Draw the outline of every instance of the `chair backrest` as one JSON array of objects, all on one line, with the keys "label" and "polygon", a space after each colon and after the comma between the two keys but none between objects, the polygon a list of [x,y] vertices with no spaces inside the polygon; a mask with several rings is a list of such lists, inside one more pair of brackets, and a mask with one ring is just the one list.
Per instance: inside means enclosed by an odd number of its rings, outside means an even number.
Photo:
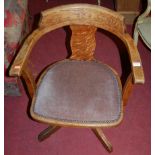
[{"label": "chair backrest", "polygon": [[97,6],[93,6],[88,4],[75,4],[77,5],[72,4],[72,5],[61,6],[42,12],[42,17],[39,24],[39,28],[46,28],[46,32],[65,26],[70,25],[72,31],[71,44],[72,54],[70,58],[79,60],[81,59],[85,60],[89,60],[93,59],[93,55],[95,48],[96,43],[95,41],[95,37],[96,27],[104,29],[108,31],[117,35],[119,33],[124,33],[124,25],[123,21],[124,19],[123,17],[108,9]]},{"label": "chair backrest", "polygon": [[124,31],[124,17],[120,15],[114,11],[111,10],[106,8],[94,5],[86,4],[69,4],[71,5],[66,5],[60,6],[44,11],[41,13],[42,17],[40,21],[39,27],[50,27],[51,30],[68,25],[89,25],[101,28],[112,32],[112,33],[117,32],[123,33]]},{"label": "chair backrest", "polygon": [[69,5],[65,5],[56,7],[42,12],[41,15],[41,19],[39,23],[39,27],[28,37],[20,51],[19,55],[17,55],[15,62],[10,70],[10,74],[15,75],[20,75],[22,71],[22,67],[23,67],[30,53],[32,48],[41,36],[53,30],[66,26],[70,26],[72,31],[71,42],[71,46],[72,52],[71,59],[82,60],[94,60],[94,52],[96,44],[95,37],[95,33],[97,28],[103,29],[112,33],[122,40],[127,48],[131,63],[131,67],[133,72],[133,75],[135,82],[144,82],[143,76],[143,72],[141,70],[141,66],[142,68],[140,57],[132,39],[127,33],[125,33],[124,17],[116,12],[106,8],[100,6],[87,4],[71,4]]}]

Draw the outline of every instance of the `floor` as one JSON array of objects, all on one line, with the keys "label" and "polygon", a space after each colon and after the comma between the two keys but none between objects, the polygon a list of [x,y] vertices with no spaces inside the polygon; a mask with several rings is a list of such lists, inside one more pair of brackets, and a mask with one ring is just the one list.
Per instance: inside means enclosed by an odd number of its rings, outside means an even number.
[{"label": "floor", "polygon": [[[23,86],[21,86],[22,96],[20,97],[5,96],[5,121],[5,155],[50,155],[48,154],[57,155],[107,155],[109,154],[104,148],[90,129],[76,128],[63,128],[46,140],[40,143],[37,139],[37,135],[48,125],[39,123],[31,119],[29,112],[29,107],[30,103]],[[151,108],[150,104],[151,70],[150,72],[151,55],[150,50],[145,46],[140,39],[138,47],[143,64],[145,75],[145,85],[136,85],[134,88],[124,112],[124,117],[123,121],[119,126],[115,128],[103,129],[104,132],[113,145],[113,155],[150,155],[150,128],[151,124],[150,119]],[[63,59],[67,56],[66,37],[64,29],[60,29],[49,33],[40,39],[33,49],[30,59],[33,63],[30,64],[36,78],[43,67],[54,61]],[[103,62],[111,65],[121,75],[123,72],[120,61],[122,57],[125,57],[125,61],[121,63],[126,65],[126,69],[128,65],[127,61],[126,50],[121,42],[115,37],[101,30],[99,30],[96,35],[96,40],[97,44],[95,57]],[[62,4],[70,3],[74,1],[72,0],[65,1],[65,0],[58,1],[50,0],[47,4],[45,0],[34,0],[29,2],[29,10],[32,17],[31,22],[34,29],[36,26],[36,22],[39,16],[39,12],[48,8]],[[113,5],[112,0],[106,1],[103,0],[101,5],[113,9]],[[131,34],[132,32],[132,26],[127,26],[127,32]],[[91,4],[97,4],[96,0],[89,0]],[[87,2],[89,1],[76,0],[75,2]],[[118,54],[121,53],[121,58]]]}]

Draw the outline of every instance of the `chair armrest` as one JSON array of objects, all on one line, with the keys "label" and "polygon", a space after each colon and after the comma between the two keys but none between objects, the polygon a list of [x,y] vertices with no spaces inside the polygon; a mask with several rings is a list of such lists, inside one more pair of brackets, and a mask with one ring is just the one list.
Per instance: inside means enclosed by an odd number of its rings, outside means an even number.
[{"label": "chair armrest", "polygon": [[132,73],[133,77],[133,82],[136,84],[144,84],[145,80],[144,75],[144,73],[141,60],[139,53],[136,46],[135,45],[133,40],[129,34],[125,34],[124,37],[125,41],[124,39],[124,42],[128,50],[130,60],[131,64]]},{"label": "chair armrest", "polygon": [[34,45],[40,37],[41,37],[42,33],[41,34],[38,28],[37,30],[36,30],[27,38],[19,52],[14,61],[9,71],[9,75],[12,76],[22,76],[24,79],[26,83],[29,94],[31,98],[32,98],[34,94],[36,89],[36,85],[35,78],[34,78],[32,73],[31,71],[27,65],[27,61],[28,57],[29,56]]},{"label": "chair armrest", "polygon": [[16,57],[9,71],[9,75],[12,76],[21,76],[22,71],[24,66],[27,62],[27,59],[30,54],[31,50],[32,49],[34,45],[41,36],[41,32],[40,34],[39,29],[36,30],[30,35],[29,36],[24,43],[22,47]]}]

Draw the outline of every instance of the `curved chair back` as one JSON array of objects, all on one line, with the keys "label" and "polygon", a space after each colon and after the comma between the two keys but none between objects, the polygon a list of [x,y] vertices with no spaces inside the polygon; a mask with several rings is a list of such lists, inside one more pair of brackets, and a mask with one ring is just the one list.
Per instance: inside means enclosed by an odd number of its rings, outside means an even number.
[{"label": "curved chair back", "polygon": [[125,32],[124,17],[116,12],[106,8],[100,6],[87,4],[71,4],[69,5],[65,5],[56,7],[42,12],[41,15],[41,19],[39,23],[38,29],[35,30],[27,39],[23,45],[12,66],[10,71],[10,75],[16,75],[20,76],[25,65],[32,48],[38,40],[41,37],[45,34],[51,31],[59,28],[65,26],[70,26],[72,31],[71,42],[72,55],[71,55],[70,59],[83,60],[94,60],[94,52],[96,44],[95,37],[95,33],[97,28],[103,29],[112,33],[122,40],[127,48],[131,64],[132,71],[133,75],[133,79],[135,83],[144,83],[144,77],[140,57],[138,52],[131,37]]}]

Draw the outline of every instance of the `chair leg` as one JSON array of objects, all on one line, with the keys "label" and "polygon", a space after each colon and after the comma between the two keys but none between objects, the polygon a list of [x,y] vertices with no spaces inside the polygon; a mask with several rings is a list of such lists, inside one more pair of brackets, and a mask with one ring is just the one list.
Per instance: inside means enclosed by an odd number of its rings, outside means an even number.
[{"label": "chair leg", "polygon": [[56,132],[57,130],[61,128],[62,127],[56,126],[50,126],[44,130],[38,135],[38,139],[40,142],[47,138],[52,134]]},{"label": "chair leg", "polygon": [[110,143],[104,134],[101,128],[95,128],[91,130],[94,132],[94,133],[98,138],[103,145],[105,147],[108,152],[112,152],[113,150],[111,143]]}]

